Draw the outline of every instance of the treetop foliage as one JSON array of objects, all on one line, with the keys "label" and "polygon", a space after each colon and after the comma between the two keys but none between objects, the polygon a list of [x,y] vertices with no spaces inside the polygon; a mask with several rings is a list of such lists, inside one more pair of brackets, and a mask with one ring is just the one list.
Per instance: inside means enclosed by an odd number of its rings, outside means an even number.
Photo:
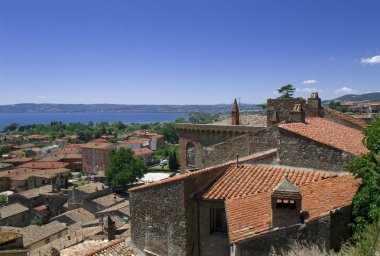
[{"label": "treetop foliage", "polygon": [[285,85],[277,89],[277,90],[281,95],[281,96],[277,98],[292,98],[294,94],[296,89],[293,85],[289,84],[288,84],[286,85]]}]

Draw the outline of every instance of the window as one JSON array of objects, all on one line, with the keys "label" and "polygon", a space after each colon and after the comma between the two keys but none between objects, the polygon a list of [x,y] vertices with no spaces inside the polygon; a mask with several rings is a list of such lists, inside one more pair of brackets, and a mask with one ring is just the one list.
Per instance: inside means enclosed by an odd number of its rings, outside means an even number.
[{"label": "window", "polygon": [[213,233],[227,233],[227,224],[225,210],[224,208],[211,208],[210,211],[210,232]]},{"label": "window", "polygon": [[276,208],[292,209],[296,209],[296,202],[295,200],[281,199],[277,199],[276,202]]},{"label": "window", "polygon": [[57,235],[57,236],[59,240],[62,236],[62,233],[60,231]]},{"label": "window", "polygon": [[189,142],[187,145],[186,150],[186,155],[187,165],[190,166],[195,166],[195,148],[193,144],[194,143]]},{"label": "window", "polygon": [[45,244],[51,243],[50,242],[50,237],[47,237],[45,240]]},{"label": "window", "polygon": [[22,222],[26,221],[25,220],[25,215],[22,215]]}]

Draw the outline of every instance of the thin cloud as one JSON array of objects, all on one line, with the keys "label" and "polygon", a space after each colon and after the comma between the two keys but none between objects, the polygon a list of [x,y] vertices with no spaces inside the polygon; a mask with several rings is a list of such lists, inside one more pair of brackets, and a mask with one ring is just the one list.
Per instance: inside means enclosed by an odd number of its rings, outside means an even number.
[{"label": "thin cloud", "polygon": [[362,64],[380,64],[380,55],[377,55],[372,57],[366,58],[362,58],[361,61]]},{"label": "thin cloud", "polygon": [[321,91],[316,88],[311,88],[305,87],[307,88],[297,88],[296,91],[301,92],[311,93],[312,92],[319,92]]},{"label": "thin cloud", "polygon": [[339,94],[352,93],[353,91],[354,90],[345,86],[343,86],[343,87],[336,90],[334,92]]},{"label": "thin cloud", "polygon": [[313,84],[317,83],[317,80],[307,80],[303,81],[303,84]]}]

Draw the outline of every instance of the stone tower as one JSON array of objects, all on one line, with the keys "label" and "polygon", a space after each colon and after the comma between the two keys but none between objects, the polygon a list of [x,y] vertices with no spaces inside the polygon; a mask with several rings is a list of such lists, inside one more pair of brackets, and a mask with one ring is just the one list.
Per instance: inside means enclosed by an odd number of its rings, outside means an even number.
[{"label": "stone tower", "polygon": [[237,101],[235,98],[233,105],[231,113],[231,124],[234,125],[238,125],[240,124],[239,115],[239,110]]},{"label": "stone tower", "polygon": [[109,215],[108,215],[106,220],[104,224],[104,232],[107,236],[107,239],[110,241],[115,239],[116,232],[115,223],[111,218]]},{"label": "stone tower", "polygon": [[287,173],[285,177],[274,189],[271,196],[272,210],[272,228],[279,227],[284,227],[289,225],[293,225],[301,222],[301,217],[300,217],[302,206],[302,197],[300,193],[298,188],[292,183],[288,180]]}]

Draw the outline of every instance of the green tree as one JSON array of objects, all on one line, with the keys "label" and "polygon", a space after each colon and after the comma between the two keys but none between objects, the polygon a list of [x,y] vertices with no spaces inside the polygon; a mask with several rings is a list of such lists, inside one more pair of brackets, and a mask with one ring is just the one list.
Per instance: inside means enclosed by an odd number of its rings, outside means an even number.
[{"label": "green tree", "polygon": [[112,188],[123,186],[125,190],[127,185],[136,182],[141,178],[142,178],[143,174],[147,172],[147,168],[142,160],[137,158],[133,158],[133,151],[130,149],[121,148],[117,151],[111,151],[109,154],[109,162],[108,166],[105,171],[105,174],[107,178],[108,182]]},{"label": "green tree", "polygon": [[169,155],[169,169],[172,173],[173,172],[177,171],[180,165],[179,164],[177,156],[176,150],[172,150]]},{"label": "green tree", "polygon": [[332,101],[328,103],[328,107],[331,109],[336,110],[341,112],[345,112],[343,113],[347,112],[347,107],[342,106],[341,107],[340,102],[339,102]]},{"label": "green tree", "polygon": [[8,196],[6,195],[0,195],[0,205],[3,205],[7,203],[8,201]]},{"label": "green tree", "polygon": [[166,140],[170,142],[170,143],[177,144],[179,139],[177,132],[173,123],[164,123],[161,129],[161,133],[164,135],[165,139]]},{"label": "green tree", "polygon": [[380,119],[376,118],[364,132],[364,137],[363,144],[370,150],[367,154],[357,157],[346,166],[355,176],[362,179],[362,182],[358,191],[353,200],[353,213],[354,221],[352,225],[355,233],[360,236],[369,224],[373,223],[379,220],[380,214]]},{"label": "green tree", "polygon": [[295,88],[293,85],[289,84],[285,85],[277,89],[277,91],[281,94],[283,94],[278,98],[292,98],[296,89]]},{"label": "green tree", "polygon": [[3,132],[11,132],[16,131],[19,125],[20,124],[14,123],[9,124],[8,126],[4,127]]}]

